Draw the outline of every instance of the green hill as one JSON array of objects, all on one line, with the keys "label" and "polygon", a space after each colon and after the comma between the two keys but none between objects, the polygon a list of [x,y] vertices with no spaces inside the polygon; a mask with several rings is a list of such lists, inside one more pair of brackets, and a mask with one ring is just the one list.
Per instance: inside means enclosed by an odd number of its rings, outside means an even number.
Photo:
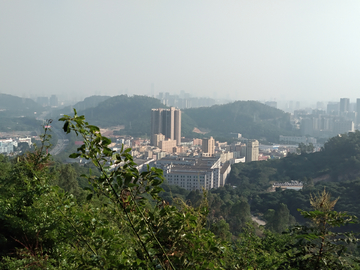
[{"label": "green hill", "polygon": [[98,106],[84,110],[79,110],[79,114],[84,114],[87,120],[88,121],[96,125],[103,127],[107,127],[120,125],[124,125],[125,127],[124,133],[136,136],[150,134],[151,116],[151,108],[166,108],[158,99],[144,96],[133,96],[121,95],[112,97],[98,104]]},{"label": "green hill", "polygon": [[0,92],[0,117],[14,117],[21,116],[30,117],[34,117],[34,113],[35,111],[37,115],[38,114],[45,110],[44,109],[43,107],[31,99],[27,98],[23,98],[11,95],[5,94],[1,94]]},{"label": "green hill", "polygon": [[61,109],[54,110],[53,113],[55,112],[55,114],[68,114],[72,112],[73,112],[73,108],[76,108],[77,111],[80,111],[95,107],[99,105],[99,103],[100,103],[112,97],[108,96],[101,96],[95,95],[86,98],[82,101],[79,102],[72,106],[67,106]]},{"label": "green hill", "polygon": [[279,135],[294,135],[295,133],[290,124],[290,115],[278,109],[270,107],[261,103],[254,101],[237,101],[232,103],[221,105],[215,105],[211,107],[194,108],[183,110],[189,117],[195,121],[197,127],[210,130],[211,135],[216,136],[229,137],[231,133],[241,133],[244,137],[260,139],[264,138],[269,141],[278,141]]}]

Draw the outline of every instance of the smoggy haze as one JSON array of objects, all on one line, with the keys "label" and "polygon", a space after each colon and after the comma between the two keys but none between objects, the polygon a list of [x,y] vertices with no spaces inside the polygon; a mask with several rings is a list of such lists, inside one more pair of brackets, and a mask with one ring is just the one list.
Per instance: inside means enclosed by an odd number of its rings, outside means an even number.
[{"label": "smoggy haze", "polygon": [[21,95],[46,95],[62,93],[70,95],[86,95],[99,94],[116,95],[122,93],[150,94],[150,84],[155,84],[155,93],[162,92],[177,93],[181,90],[201,96],[219,97],[223,95],[234,99],[260,99],[337,100],[341,97],[360,98],[360,1],[185,1],[12,1],[0,0],[0,92]]}]

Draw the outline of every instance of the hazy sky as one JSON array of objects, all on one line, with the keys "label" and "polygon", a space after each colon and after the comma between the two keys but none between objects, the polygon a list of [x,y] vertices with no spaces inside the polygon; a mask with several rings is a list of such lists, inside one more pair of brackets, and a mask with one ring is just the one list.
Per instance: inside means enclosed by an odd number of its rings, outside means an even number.
[{"label": "hazy sky", "polygon": [[360,1],[326,1],[313,0],[285,1],[257,0],[239,1],[199,1],[193,0],[147,1],[70,1],[32,0],[16,1],[0,0],[0,92],[25,96],[61,93],[74,96],[99,94],[116,95],[121,93],[136,94],[150,94],[151,82],[155,87],[155,93],[162,92],[179,93],[180,89],[198,96],[229,97],[233,99],[278,100],[337,100],[341,97],[360,98]]}]

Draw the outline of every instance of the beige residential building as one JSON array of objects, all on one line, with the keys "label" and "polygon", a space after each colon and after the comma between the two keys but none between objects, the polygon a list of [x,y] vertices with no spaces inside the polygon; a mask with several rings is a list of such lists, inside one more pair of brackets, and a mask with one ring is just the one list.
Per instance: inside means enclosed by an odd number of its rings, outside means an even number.
[{"label": "beige residential building", "polygon": [[174,140],[169,139],[167,140],[160,141],[159,146],[160,149],[165,152],[169,153],[173,153],[174,148],[176,148],[176,141]]},{"label": "beige residential building", "polygon": [[196,145],[202,146],[202,139],[195,138],[193,139],[193,143],[194,147]]},{"label": "beige residential building", "polygon": [[257,161],[258,161],[259,153],[259,142],[256,140],[248,140],[248,141],[246,145],[246,162]]},{"label": "beige residential building", "polygon": [[203,139],[202,142],[202,149],[203,153],[207,153],[210,156],[214,156],[215,150],[215,141],[213,137],[208,138],[210,139]]},{"label": "beige residential building", "polygon": [[161,134],[153,134],[152,137],[152,143],[153,141],[152,145],[156,147],[160,147],[159,144],[160,146],[160,142],[165,140],[165,135],[164,135],[160,133]]}]

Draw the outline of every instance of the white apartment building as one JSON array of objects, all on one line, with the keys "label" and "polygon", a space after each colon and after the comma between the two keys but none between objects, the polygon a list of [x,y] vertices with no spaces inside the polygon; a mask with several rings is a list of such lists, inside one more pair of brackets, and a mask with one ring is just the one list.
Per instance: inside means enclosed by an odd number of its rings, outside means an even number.
[{"label": "white apartment building", "polygon": [[11,140],[13,139],[8,139],[6,140],[0,140],[0,154],[3,153],[9,154],[13,152],[14,152],[14,146],[16,147],[18,145],[16,141]]},{"label": "white apartment building", "polygon": [[221,186],[221,176],[220,172],[221,168],[221,163],[220,158],[208,157],[193,158],[181,157],[167,157],[169,158],[164,158],[153,163],[152,166],[154,166],[163,169],[165,177],[170,185],[177,185],[185,189],[190,190],[199,190],[204,189],[208,190],[212,188],[217,188]]}]

